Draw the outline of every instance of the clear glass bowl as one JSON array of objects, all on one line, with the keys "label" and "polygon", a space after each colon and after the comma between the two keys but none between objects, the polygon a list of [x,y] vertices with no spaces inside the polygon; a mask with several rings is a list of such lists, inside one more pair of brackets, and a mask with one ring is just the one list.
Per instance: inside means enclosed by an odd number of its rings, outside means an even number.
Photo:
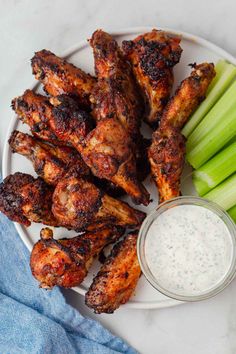
[{"label": "clear glass bowl", "polygon": [[[216,295],[224,289],[234,278],[236,271],[236,225],[229,215],[220,207],[216,204],[203,198],[188,196],[181,196],[165,202],[159,205],[158,208],[148,215],[144,221],[140,229],[137,242],[137,250],[139,262],[144,275],[151,285],[158,291],[171,298],[182,301],[197,301],[206,299]],[[206,292],[204,292],[198,295],[180,295],[166,289],[158,283],[158,279],[156,279],[150,270],[145,255],[145,242],[151,225],[162,213],[169,209],[181,205],[194,205],[204,207],[208,209],[220,217],[224,222],[230,234],[233,248],[232,253],[231,264],[228,271],[219,283],[213,288]]]}]

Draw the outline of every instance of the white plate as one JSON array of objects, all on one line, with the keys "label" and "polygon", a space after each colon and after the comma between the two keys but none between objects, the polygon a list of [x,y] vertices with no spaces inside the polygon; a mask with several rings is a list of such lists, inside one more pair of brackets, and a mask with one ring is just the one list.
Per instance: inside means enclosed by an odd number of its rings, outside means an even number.
[{"label": "white plate", "polygon": [[[179,82],[189,74],[190,70],[188,64],[195,62],[200,63],[204,61],[215,62],[223,58],[236,65],[236,59],[222,49],[207,41],[198,37],[182,32],[169,29],[163,29],[169,32],[182,36],[181,46],[183,50],[180,62],[175,68],[175,88]],[[181,303],[181,302],[170,299],[153,289],[143,276],[142,276],[138,284],[135,294],[125,306],[131,308],[138,308],[142,309],[159,308],[173,306]],[[8,139],[12,131],[16,129],[26,132],[28,131],[27,126],[22,124],[13,113],[6,139],[3,154],[3,177],[18,171],[28,173],[36,176],[31,164],[27,159],[20,155],[11,153],[8,143]],[[87,72],[93,73],[93,58],[92,51],[86,40],[61,54],[71,62],[80,67]],[[30,251],[33,245],[39,238],[40,229],[42,228],[42,224],[34,224],[30,227],[26,228],[15,222],[16,230]],[[123,40],[131,39],[140,34],[151,30],[151,27],[138,28],[128,29],[117,32],[113,32],[114,37],[120,42]],[[96,261],[93,266],[84,282],[78,287],[74,288],[75,291],[84,295],[92,280],[92,278],[97,272],[100,264]],[[189,176],[190,169],[186,168],[183,177],[182,190],[183,194],[195,194]],[[146,184],[154,200],[148,208],[142,207],[138,208],[148,212],[155,208],[157,204],[157,194],[154,186],[150,184],[150,177]],[[76,236],[75,232],[60,228],[54,230],[55,237],[61,237]],[[38,89],[39,85],[35,82],[31,89]],[[19,95],[23,93],[19,92]]]}]

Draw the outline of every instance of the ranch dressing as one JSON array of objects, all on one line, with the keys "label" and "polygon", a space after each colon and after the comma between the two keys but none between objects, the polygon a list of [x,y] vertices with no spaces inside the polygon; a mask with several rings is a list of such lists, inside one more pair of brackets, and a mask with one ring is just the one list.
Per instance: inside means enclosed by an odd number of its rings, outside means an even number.
[{"label": "ranch dressing", "polygon": [[147,264],[152,274],[162,288],[174,294],[185,296],[194,296],[202,294],[214,289],[223,279],[227,273],[232,262],[233,252],[233,246],[229,231],[223,220],[217,215],[210,210],[201,206],[193,205],[180,205],[171,208],[163,212],[151,225],[148,231],[145,244],[145,255]]}]

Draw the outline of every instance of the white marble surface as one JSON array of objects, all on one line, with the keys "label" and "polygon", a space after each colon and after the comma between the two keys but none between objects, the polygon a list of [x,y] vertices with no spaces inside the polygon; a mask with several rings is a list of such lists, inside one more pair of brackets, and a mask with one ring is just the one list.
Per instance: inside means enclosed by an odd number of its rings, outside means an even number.
[{"label": "white marble surface", "polygon": [[[93,30],[101,27],[109,31],[131,26],[158,26],[175,28],[205,37],[227,50],[232,54],[236,56],[236,44],[235,40],[236,26],[235,16],[236,12],[236,0],[215,1],[211,0],[200,1],[186,0],[125,0],[72,0],[68,1],[58,0],[0,0],[0,152],[1,154],[8,124],[8,120],[11,115],[9,106],[11,98],[19,94],[33,82],[29,66],[29,61],[34,51],[45,48],[59,53],[82,39],[89,37]],[[236,280],[225,291],[216,297],[207,301],[191,304],[186,304],[173,308],[158,310],[131,310],[124,307],[112,315],[95,315],[84,306],[82,297],[69,290],[64,292],[68,301],[85,315],[90,316],[98,320],[114,333],[122,337],[141,353],[150,354],[236,354]]]}]

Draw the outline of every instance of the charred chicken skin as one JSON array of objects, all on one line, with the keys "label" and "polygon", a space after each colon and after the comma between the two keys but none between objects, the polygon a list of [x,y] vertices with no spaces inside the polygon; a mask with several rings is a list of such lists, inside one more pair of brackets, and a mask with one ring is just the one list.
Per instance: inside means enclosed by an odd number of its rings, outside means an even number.
[{"label": "charred chicken skin", "polygon": [[150,32],[139,36],[135,39],[130,41],[123,41],[123,50],[127,58],[132,65],[134,74],[144,96],[146,110],[145,119],[148,124],[155,127],[157,124],[160,118],[164,108],[170,96],[173,84],[173,67],[179,62],[182,50],[179,44],[181,39],[169,35],[165,32],[156,30],[155,29]]},{"label": "charred chicken skin", "polygon": [[78,152],[72,148],[68,147],[55,147],[41,142],[29,135],[15,130],[11,135],[9,140],[9,144],[13,152],[16,152],[24,156],[30,160],[33,164],[33,166],[37,174],[42,178],[49,184],[55,186],[60,180],[68,171],[71,166],[75,167],[76,166],[81,176],[88,176],[90,173],[89,169],[82,159]]},{"label": "charred chicken skin", "polygon": [[136,286],[141,274],[141,270],[139,265],[136,246],[137,240],[137,233],[131,233],[116,245],[114,247],[110,255],[102,266],[99,272],[93,281],[85,297],[86,305],[92,308],[95,313],[112,313],[122,304],[126,303],[134,292]]},{"label": "charred chicken skin", "polygon": [[52,143],[71,144],[80,152],[85,137],[92,128],[92,121],[89,114],[79,108],[76,102],[70,97],[63,95],[51,100],[54,105],[49,102],[47,98],[30,90],[26,90],[23,95],[14,99],[12,103],[13,108],[23,122],[29,125],[32,133],[37,137]]},{"label": "charred chicken skin", "polygon": [[159,129],[153,133],[152,144],[149,150],[149,159],[151,166],[151,170],[153,178],[158,188],[160,202],[176,197],[180,195],[180,179],[184,163],[185,151],[185,138],[181,135],[180,130],[197,107],[204,98],[208,87],[215,75],[214,64],[203,63],[199,65],[194,65],[194,69],[189,77],[182,81],[175,94],[166,107],[161,120]]},{"label": "charred chicken skin", "polygon": [[93,260],[105,246],[112,242],[114,242],[123,234],[123,228],[115,227],[107,227],[94,232],[87,232],[85,233],[70,239],[65,238],[57,240],[53,239],[53,231],[47,228],[42,229],[40,234],[41,238],[34,246],[31,254],[30,265],[33,276],[40,282],[40,287],[50,289],[56,285],[67,288],[73,287],[79,285],[85,278],[91,265]]},{"label": "charred chicken skin", "polygon": [[53,190],[40,178],[35,179],[27,174],[18,172],[5,178],[0,185],[0,211],[4,213],[10,220],[17,222],[26,226],[30,226],[32,221],[33,222],[41,223],[52,226],[60,226],[58,222],[53,215],[51,211],[52,199]]},{"label": "charred chicken skin", "polygon": [[91,100],[93,103],[93,113],[97,121],[109,117],[117,118],[128,133],[128,134],[135,143],[140,139],[140,134],[139,129],[141,121],[142,107],[140,94],[133,77],[131,67],[124,57],[116,41],[107,33],[101,30],[96,30],[90,40],[90,44],[93,49],[95,64],[95,72],[98,78],[98,83],[95,87],[91,96]]},{"label": "charred chicken skin", "polygon": [[43,50],[36,53],[35,54],[31,61],[33,73],[38,80],[44,85],[44,89],[49,95],[53,96],[57,96],[63,94],[67,94],[71,95],[76,98],[83,107],[88,108],[90,107],[89,97],[94,86],[96,82],[95,78],[63,59],[58,57],[54,54],[47,50]]},{"label": "charred chicken skin", "polygon": [[68,173],[57,185],[54,191],[53,197],[52,212],[59,222],[64,226],[78,231],[88,229],[88,227],[104,224],[109,225],[107,224],[117,225],[125,227],[136,227],[141,224],[145,216],[143,212],[133,209],[126,203],[113,198],[104,193],[92,183],[80,177],[76,170],[72,173]]}]

